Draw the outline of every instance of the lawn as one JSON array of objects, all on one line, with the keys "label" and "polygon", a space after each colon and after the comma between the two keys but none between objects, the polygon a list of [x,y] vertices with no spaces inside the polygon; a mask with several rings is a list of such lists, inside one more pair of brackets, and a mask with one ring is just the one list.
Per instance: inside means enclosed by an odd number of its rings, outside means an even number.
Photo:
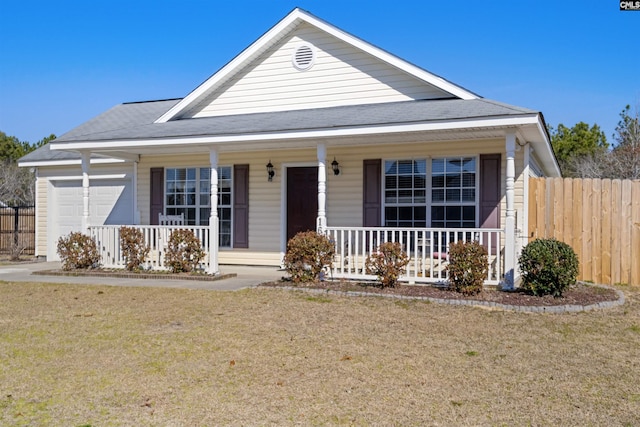
[{"label": "lawn", "polygon": [[614,309],[574,314],[531,314],[372,297],[339,297],[263,288],[230,292],[0,282],[0,425],[120,426],[245,425],[586,425],[629,426],[640,425],[640,291],[626,288],[627,304]]}]

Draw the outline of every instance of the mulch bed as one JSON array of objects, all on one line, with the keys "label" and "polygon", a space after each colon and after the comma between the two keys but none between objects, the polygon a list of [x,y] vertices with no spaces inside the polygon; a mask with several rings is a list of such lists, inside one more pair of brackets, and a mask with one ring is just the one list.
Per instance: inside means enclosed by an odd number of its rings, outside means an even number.
[{"label": "mulch bed", "polygon": [[294,287],[302,289],[314,289],[344,292],[362,292],[374,295],[415,297],[424,297],[438,299],[492,302],[505,305],[530,307],[537,306],[546,307],[570,305],[587,306],[603,302],[609,302],[618,300],[619,296],[614,289],[586,284],[580,282],[566,290],[561,298],[555,298],[551,296],[537,297],[520,290],[509,291],[487,288],[477,295],[467,296],[443,287],[424,285],[406,285],[402,284],[394,288],[382,288],[374,283],[342,281],[328,281],[295,285],[291,281],[281,281],[267,283],[260,285],[266,287]]}]

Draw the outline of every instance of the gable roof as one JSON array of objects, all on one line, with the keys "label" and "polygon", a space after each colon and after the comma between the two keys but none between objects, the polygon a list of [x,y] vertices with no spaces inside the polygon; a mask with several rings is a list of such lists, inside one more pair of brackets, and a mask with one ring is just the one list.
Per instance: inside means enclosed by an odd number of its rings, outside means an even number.
[{"label": "gable roof", "polygon": [[[543,117],[539,112],[486,99],[357,38],[299,9],[295,9],[250,46],[184,98],[120,104],[64,134],[45,147],[20,160],[21,165],[59,161],[77,161],[77,155],[70,152],[90,152],[102,161],[118,159],[138,161],[139,155],[181,153],[187,150],[205,150],[213,144],[222,150],[272,149],[310,146],[323,138],[333,138],[331,143],[375,144],[376,142],[431,141],[466,138],[479,140],[503,137],[505,132],[517,131],[519,140],[531,142],[545,170],[558,171],[557,162],[551,148]],[[265,59],[274,52],[282,53],[284,46],[302,34],[321,34],[341,49],[364,56],[374,64],[373,72],[382,69],[396,75],[406,76],[419,87],[433,89],[429,96],[390,96],[372,100],[365,97],[345,105],[331,101],[314,108],[310,104],[282,109],[229,109],[220,114],[192,114],[214,94],[227,93],[228,83],[242,80],[249,70],[265,64]],[[272,72],[269,78],[259,79],[254,85],[267,88],[275,82]],[[333,76],[322,75],[314,78],[328,83],[326,87],[334,84]],[[293,100],[302,85],[298,85],[286,100]],[[378,90],[363,84],[373,94]]]},{"label": "gable roof", "polygon": [[355,48],[371,55],[377,59],[410,75],[423,82],[461,99],[477,99],[479,96],[434,74],[412,64],[352,35],[324,21],[301,9],[296,8],[267,32],[169,110],[157,119],[156,123],[164,123],[175,119],[193,107],[202,99],[214,91],[242,70],[262,53],[292,32],[303,23],[310,25],[330,35]]},{"label": "gable roof", "polygon": [[182,99],[165,100],[124,103],[113,107],[105,112],[95,117],[57,138],[55,142],[86,140],[91,140],[110,139],[109,135],[116,129],[122,132],[132,131],[138,128],[143,124],[147,124],[152,123],[169,109],[179,102]]},{"label": "gable roof", "polygon": [[[52,150],[34,152],[20,160],[20,164],[49,160],[62,150],[89,150],[102,156],[120,158],[119,150],[141,153],[154,153],[162,146],[165,152],[182,152],[188,148],[211,144],[221,144],[230,149],[250,149],[256,143],[281,142],[285,145],[294,140],[298,146],[305,140],[312,142],[329,137],[348,138],[355,142],[358,138],[365,143],[373,143],[375,136],[394,134],[394,141],[403,142],[403,136],[411,139],[411,134],[420,133],[421,141],[456,139],[463,135],[473,138],[497,138],[503,136],[506,129],[520,129],[521,137],[534,145],[545,170],[557,171],[558,166],[550,145],[542,114],[537,111],[485,99],[464,100],[458,99],[446,99],[345,106],[188,119],[157,123],[156,118],[181,100],[175,100],[122,104],[111,109],[50,143]],[[275,148],[273,145],[260,145],[261,149]]]},{"label": "gable roof", "polygon": [[430,100],[359,105],[223,116],[189,119],[158,123],[155,119],[169,108],[177,104],[178,100],[123,104],[113,108],[56,139],[55,144],[65,144],[122,140],[140,140],[209,137],[257,136],[261,134],[329,130],[335,131],[367,127],[398,126],[418,123],[422,124],[456,120],[485,120],[501,118],[531,116],[537,117],[537,111],[484,99],[467,100],[452,99],[448,100]]}]

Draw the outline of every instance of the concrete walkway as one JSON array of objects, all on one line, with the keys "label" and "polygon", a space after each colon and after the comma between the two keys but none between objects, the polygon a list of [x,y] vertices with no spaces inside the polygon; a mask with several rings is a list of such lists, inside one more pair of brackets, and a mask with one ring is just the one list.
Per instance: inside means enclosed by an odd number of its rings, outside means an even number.
[{"label": "concrete walkway", "polygon": [[58,270],[61,266],[60,262],[38,262],[34,263],[24,263],[4,265],[0,265],[0,281],[21,282],[37,282],[83,284],[122,286],[157,287],[218,290],[237,290],[256,286],[261,283],[282,278],[287,273],[275,267],[231,266],[220,266],[221,274],[233,274],[237,276],[214,281],[182,280],[171,280],[163,279],[161,275],[156,279],[137,279],[110,277],[64,276],[32,275],[32,272],[39,270]]}]

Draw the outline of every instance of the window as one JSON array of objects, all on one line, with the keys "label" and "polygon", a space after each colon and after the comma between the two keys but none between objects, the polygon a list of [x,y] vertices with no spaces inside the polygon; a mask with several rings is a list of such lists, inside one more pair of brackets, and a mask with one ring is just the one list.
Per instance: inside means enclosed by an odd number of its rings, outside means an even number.
[{"label": "window", "polygon": [[[186,225],[209,225],[210,209],[210,168],[166,168],[165,209],[167,215],[175,215],[184,214]],[[231,167],[219,167],[218,172],[218,192],[219,242],[219,247],[231,247],[231,198]]]},{"label": "window", "polygon": [[232,167],[218,167],[218,206],[219,228],[219,247],[231,247],[232,213]]},{"label": "window", "polygon": [[384,199],[385,203],[385,225],[391,227],[426,227],[426,160],[403,160],[401,161],[385,161]]},{"label": "window", "polygon": [[431,222],[431,227],[454,228],[472,228],[476,226],[476,213],[477,209],[476,202],[477,191],[476,178],[477,174],[475,157],[462,157],[460,158],[432,159]]},{"label": "window", "polygon": [[453,157],[429,160],[404,160],[384,161],[384,224],[388,227],[420,227],[453,228],[475,228],[477,221],[477,159],[473,157]]}]

